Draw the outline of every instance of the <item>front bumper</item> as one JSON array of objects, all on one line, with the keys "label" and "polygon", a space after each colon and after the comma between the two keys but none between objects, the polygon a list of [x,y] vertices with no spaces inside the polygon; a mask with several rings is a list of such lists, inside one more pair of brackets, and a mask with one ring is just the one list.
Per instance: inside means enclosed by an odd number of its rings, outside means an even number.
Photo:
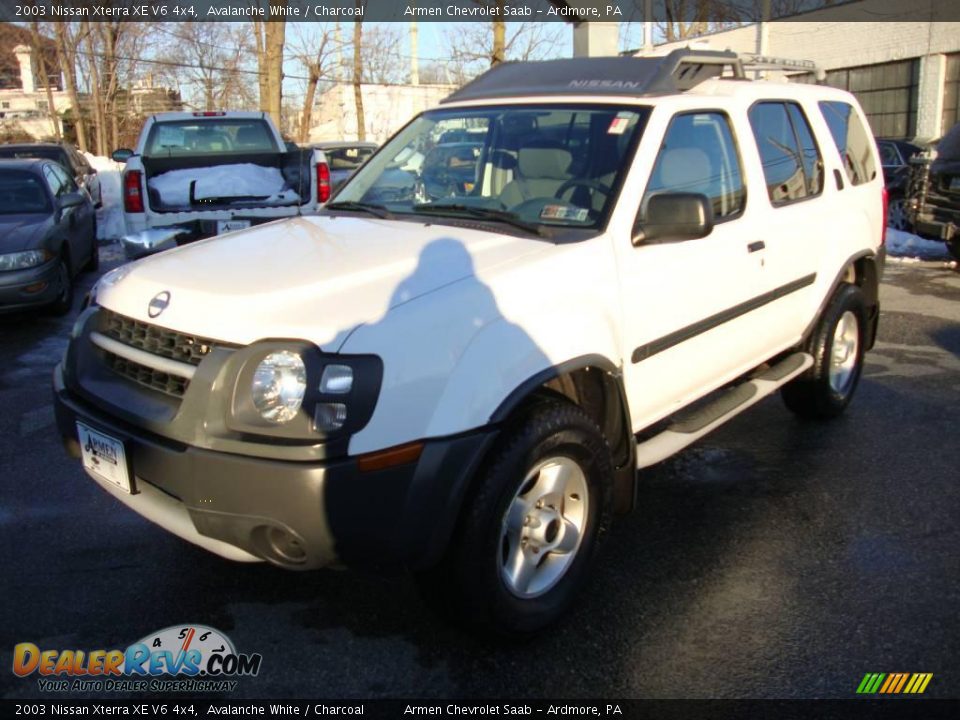
[{"label": "front bumper", "polygon": [[55,301],[60,291],[59,271],[57,260],[52,260],[40,266],[19,270],[0,272],[0,312],[5,312],[46,305]]},{"label": "front bumper", "polygon": [[256,458],[192,447],[162,438],[103,414],[65,388],[59,365],[53,378],[57,424],[69,452],[79,458],[76,422],[80,421],[123,442],[132,467],[134,494],[128,494],[91,474],[99,485],[143,516],[180,537],[224,557],[244,561],[266,560],[290,569],[307,569],[333,565],[403,565],[426,568],[439,560],[454,527],[468,484],[497,431],[493,426],[455,437],[426,441],[417,462],[366,472],[361,471],[356,458],[319,462],[295,462]]}]

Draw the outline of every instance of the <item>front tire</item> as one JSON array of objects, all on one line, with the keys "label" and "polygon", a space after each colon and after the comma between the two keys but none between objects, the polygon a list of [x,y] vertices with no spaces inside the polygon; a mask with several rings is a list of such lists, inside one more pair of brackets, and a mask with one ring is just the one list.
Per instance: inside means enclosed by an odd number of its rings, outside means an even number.
[{"label": "front tire", "polygon": [[474,627],[489,629],[510,638],[521,639],[556,621],[569,606],[582,586],[598,534],[608,520],[613,472],[610,450],[599,428],[579,407],[560,399],[544,399],[527,406],[504,432],[504,439],[492,452],[477,480],[475,491],[465,502],[462,517],[450,547],[440,565],[419,577],[421,588],[429,602],[457,620]]},{"label": "front tire", "polygon": [[59,259],[58,268],[58,281],[60,285],[60,292],[56,300],[48,307],[51,314],[58,316],[66,315],[72,309],[74,292],[69,260],[67,256],[62,254]]},{"label": "front tire", "polygon": [[781,395],[788,408],[801,417],[812,419],[829,419],[840,415],[850,402],[857,387],[862,371],[867,313],[862,291],[856,285],[842,284],[823,313],[807,347],[814,359],[813,367],[781,389]]}]

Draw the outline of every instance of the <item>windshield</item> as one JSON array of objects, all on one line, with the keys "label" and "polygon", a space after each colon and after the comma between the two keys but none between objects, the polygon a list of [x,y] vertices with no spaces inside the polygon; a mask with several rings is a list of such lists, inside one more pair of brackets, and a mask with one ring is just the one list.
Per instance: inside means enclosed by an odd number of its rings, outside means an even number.
[{"label": "windshield", "polygon": [[15,170],[0,170],[0,214],[22,214],[47,213],[51,211],[51,206],[47,194],[38,177],[27,171]]},{"label": "windshield", "polygon": [[411,214],[503,220],[512,219],[531,227],[602,228],[650,110],[637,106],[544,104],[434,110],[419,116],[383,147],[338,193],[330,207],[359,203],[378,206],[394,215]]}]

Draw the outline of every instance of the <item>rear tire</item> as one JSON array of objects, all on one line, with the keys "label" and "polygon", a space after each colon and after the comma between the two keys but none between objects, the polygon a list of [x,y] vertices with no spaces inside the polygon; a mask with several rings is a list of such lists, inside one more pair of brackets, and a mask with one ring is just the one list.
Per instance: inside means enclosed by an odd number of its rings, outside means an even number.
[{"label": "rear tire", "polygon": [[99,244],[97,238],[97,223],[95,217],[92,226],[92,245],[91,256],[84,268],[85,271],[94,272],[99,269]]},{"label": "rear tire", "polygon": [[613,469],[610,450],[598,426],[578,407],[564,400],[539,399],[523,410],[504,432],[503,441],[493,449],[477,479],[474,492],[466,499],[460,522],[445,557],[438,566],[418,576],[419,585],[428,603],[458,622],[498,633],[512,639],[522,639],[556,621],[573,601],[584,580],[599,532],[609,516]]},{"label": "rear tire", "polygon": [[858,384],[862,370],[867,321],[867,313],[862,291],[855,285],[843,284],[838,289],[823,313],[810,339],[807,349],[814,358],[813,366],[800,376],[783,387],[780,393],[787,407],[801,417],[813,419],[828,419],[840,415],[850,402]]},{"label": "rear tire", "polygon": [[913,232],[913,225],[907,210],[907,204],[905,198],[899,195],[890,197],[888,203],[887,226],[894,229],[905,232]]}]

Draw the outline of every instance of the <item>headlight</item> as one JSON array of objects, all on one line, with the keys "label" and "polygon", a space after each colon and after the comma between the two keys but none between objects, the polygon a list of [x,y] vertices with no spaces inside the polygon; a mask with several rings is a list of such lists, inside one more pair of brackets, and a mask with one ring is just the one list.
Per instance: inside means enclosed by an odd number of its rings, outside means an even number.
[{"label": "headlight", "polygon": [[0,271],[16,270],[29,268],[41,265],[48,260],[53,258],[53,254],[46,250],[31,250],[19,252],[0,254]]},{"label": "headlight", "polygon": [[296,416],[302,404],[306,388],[306,369],[302,358],[299,354],[289,351],[276,351],[269,354],[260,362],[254,373],[251,390],[253,404],[265,420],[277,424],[287,423]]}]

